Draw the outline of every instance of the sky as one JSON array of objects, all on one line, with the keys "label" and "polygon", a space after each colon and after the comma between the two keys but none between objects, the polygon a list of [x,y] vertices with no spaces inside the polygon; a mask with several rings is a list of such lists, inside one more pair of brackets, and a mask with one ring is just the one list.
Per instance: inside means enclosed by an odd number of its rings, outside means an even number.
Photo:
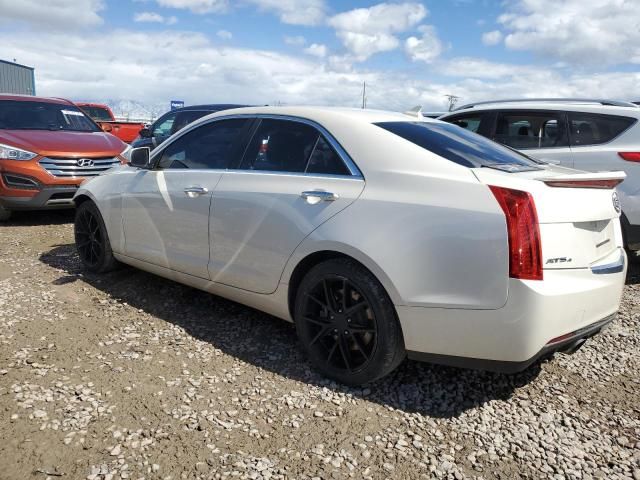
[{"label": "sky", "polygon": [[367,107],[403,111],[421,104],[426,111],[445,111],[449,94],[459,97],[458,105],[481,100],[526,97],[588,97],[640,101],[640,0],[441,0],[376,2],[357,0],[0,0],[0,58],[35,67],[37,95],[65,97],[76,101],[134,101],[144,105],[168,105],[170,100],[183,100],[186,104],[209,103],[330,105],[360,107],[364,81],[367,86]]}]

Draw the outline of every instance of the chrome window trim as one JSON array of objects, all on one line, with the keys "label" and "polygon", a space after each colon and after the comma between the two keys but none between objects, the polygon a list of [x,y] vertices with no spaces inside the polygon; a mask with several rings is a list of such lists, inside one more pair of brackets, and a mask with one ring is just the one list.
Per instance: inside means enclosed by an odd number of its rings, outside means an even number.
[{"label": "chrome window trim", "polygon": [[[256,170],[224,169],[223,171],[235,172],[239,171],[264,174],[266,173],[283,174],[298,176],[322,177],[326,176],[334,178],[346,177],[347,178],[357,178],[364,179],[362,172],[337,140],[330,134],[326,128],[314,121],[305,118],[288,115],[272,114],[232,114],[210,119],[197,120],[188,126],[184,128],[161,144],[162,148],[156,148],[152,154],[150,162],[154,167],[165,149],[184,135],[197,128],[219,121],[241,118],[254,119],[269,119],[291,121],[308,125],[317,129],[326,139],[346,166],[351,175],[318,174],[302,172],[280,172]],[[187,169],[172,169],[175,170],[189,170]],[[208,169],[203,169],[206,171],[212,171]],[[169,139],[170,143],[166,143]]]}]

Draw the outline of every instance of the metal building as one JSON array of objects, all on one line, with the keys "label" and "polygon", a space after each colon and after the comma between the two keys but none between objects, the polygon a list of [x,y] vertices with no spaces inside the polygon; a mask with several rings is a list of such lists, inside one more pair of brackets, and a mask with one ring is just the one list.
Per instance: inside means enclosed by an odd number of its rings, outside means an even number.
[{"label": "metal building", "polygon": [[34,68],[3,60],[0,60],[0,93],[9,93],[18,94],[35,95],[35,79]]}]

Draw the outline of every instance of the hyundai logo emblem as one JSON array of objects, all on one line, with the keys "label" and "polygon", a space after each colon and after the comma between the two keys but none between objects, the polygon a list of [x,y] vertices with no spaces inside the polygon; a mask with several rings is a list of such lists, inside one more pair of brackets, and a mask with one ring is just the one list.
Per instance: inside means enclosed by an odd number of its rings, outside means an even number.
[{"label": "hyundai logo emblem", "polygon": [[92,159],[84,158],[79,158],[76,163],[78,167],[90,167],[94,166],[94,162]]},{"label": "hyundai logo emblem", "polygon": [[612,196],[612,200],[613,206],[616,212],[619,213],[621,212],[621,207],[619,199],[617,192],[613,192]]}]

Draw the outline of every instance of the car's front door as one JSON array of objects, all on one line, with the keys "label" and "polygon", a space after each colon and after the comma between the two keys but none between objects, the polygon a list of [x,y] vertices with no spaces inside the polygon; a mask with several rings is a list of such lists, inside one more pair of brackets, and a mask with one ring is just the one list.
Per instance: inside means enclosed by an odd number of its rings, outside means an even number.
[{"label": "car's front door", "polygon": [[209,265],[211,280],[259,293],[271,293],[275,291],[287,261],[295,249],[313,230],[353,202],[364,189],[364,180],[345,152],[332,139],[328,132],[306,122],[289,119],[263,118],[249,143],[238,170],[231,170],[224,174],[214,192],[211,227],[211,259]]},{"label": "car's front door", "polygon": [[573,160],[568,138],[566,116],[564,112],[556,111],[528,110],[506,110],[497,112],[493,132],[490,139],[506,145],[522,152],[531,157],[552,163],[569,167],[573,167]]},{"label": "car's front door", "polygon": [[248,121],[244,119],[233,119],[208,123],[187,132],[172,142],[154,157],[154,169],[138,171],[128,186],[123,197],[123,225],[125,237],[125,252],[128,256],[177,271],[203,278],[209,278],[207,266],[209,259],[209,222],[212,194],[224,171],[238,153],[235,148],[247,127]]}]

